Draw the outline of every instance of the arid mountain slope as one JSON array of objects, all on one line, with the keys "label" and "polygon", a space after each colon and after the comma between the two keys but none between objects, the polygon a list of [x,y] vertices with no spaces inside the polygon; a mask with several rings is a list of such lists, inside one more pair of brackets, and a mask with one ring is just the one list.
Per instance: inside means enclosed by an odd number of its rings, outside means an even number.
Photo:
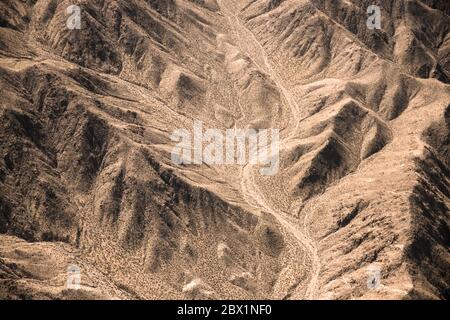
[{"label": "arid mountain slope", "polygon": [[[367,9],[372,1],[342,0],[180,0],[24,1],[8,0],[0,2],[0,113],[0,225],[0,298],[223,299],[440,299],[449,297],[450,237],[450,6],[448,1],[380,0],[382,30],[367,29]],[[261,176],[258,165],[177,165],[171,161],[174,130],[189,129],[200,120],[206,128],[231,128],[280,129],[280,170],[275,176]],[[77,264],[82,270],[82,291],[65,290],[65,271],[70,264]],[[69,5],[79,5],[81,28],[70,30],[66,25]],[[373,289],[367,283],[370,267],[380,270],[380,285]]]}]

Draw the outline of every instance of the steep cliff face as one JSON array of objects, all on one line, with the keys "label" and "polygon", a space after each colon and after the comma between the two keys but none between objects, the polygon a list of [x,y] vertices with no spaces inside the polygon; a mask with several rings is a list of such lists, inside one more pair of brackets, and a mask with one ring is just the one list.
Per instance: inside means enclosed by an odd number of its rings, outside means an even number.
[{"label": "steep cliff face", "polygon": [[448,266],[448,242],[450,238],[449,213],[449,199],[450,195],[449,176],[449,151],[450,106],[447,106],[441,119],[432,124],[424,133],[423,139],[429,144],[424,153],[424,157],[417,161],[417,170],[419,178],[410,199],[411,210],[416,223],[412,242],[407,254],[411,261],[411,269],[417,277],[413,294],[417,296],[449,298],[449,278],[447,270]]},{"label": "steep cliff face", "polygon": [[[450,200],[449,196],[450,8],[447,1],[381,1],[381,30],[367,28],[369,1],[283,0],[189,0],[19,1],[8,0],[0,3],[0,112],[3,120],[0,126],[0,234],[0,296],[5,298],[236,299],[263,299],[448,298]],[[201,121],[205,128],[224,130],[232,128],[280,129],[280,169],[275,176],[261,176],[258,165],[177,165],[171,161],[172,133],[180,129],[192,130],[194,121]],[[65,289],[66,269],[72,263],[82,268],[83,290],[76,292]],[[75,3],[79,9],[80,28],[68,28],[67,21],[79,12],[67,9]],[[376,287],[367,283],[374,268],[381,274]]]}]

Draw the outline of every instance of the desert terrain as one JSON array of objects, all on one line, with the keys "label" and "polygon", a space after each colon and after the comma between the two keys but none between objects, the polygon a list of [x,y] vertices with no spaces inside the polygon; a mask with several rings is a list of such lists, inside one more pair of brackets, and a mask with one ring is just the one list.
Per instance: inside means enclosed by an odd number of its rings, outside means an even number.
[{"label": "desert terrain", "polygon": [[[295,300],[338,299],[449,299],[450,281],[450,1],[439,0],[1,0],[0,11],[0,299],[290,299]],[[275,175],[262,175],[260,164],[178,164],[173,162],[174,130],[190,130],[198,123],[217,130],[278,129],[280,135],[278,170]],[[77,291],[67,286],[68,266],[78,266],[82,281]],[[380,7],[381,28],[368,28],[368,6]],[[68,11],[69,6],[79,7],[79,28],[68,28],[68,22],[77,11]]]}]

